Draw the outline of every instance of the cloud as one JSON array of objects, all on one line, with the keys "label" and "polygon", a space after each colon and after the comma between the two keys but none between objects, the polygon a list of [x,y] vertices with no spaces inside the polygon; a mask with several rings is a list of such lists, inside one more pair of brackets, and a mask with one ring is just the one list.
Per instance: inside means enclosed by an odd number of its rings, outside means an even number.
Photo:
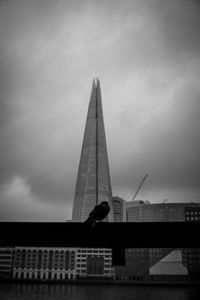
[{"label": "cloud", "polygon": [[[60,221],[64,221],[67,216],[67,209],[66,209],[68,205],[62,206],[56,206],[56,203],[52,204],[43,203],[36,200],[34,195],[31,192],[31,187],[27,184],[26,180],[17,176],[12,179],[12,181],[7,184],[2,186],[0,191],[2,199],[1,203],[1,207],[0,216],[1,221],[41,221],[39,222],[48,221],[53,221],[51,222]],[[35,205],[35,201],[37,201],[37,205]],[[70,214],[68,217],[70,218]]]},{"label": "cloud", "polygon": [[[144,185],[146,191],[153,189],[156,195],[156,191],[164,188],[168,190],[173,189],[185,190],[186,186],[190,190],[199,190],[199,184],[198,179],[200,174],[199,153],[200,148],[199,135],[199,120],[200,104],[199,100],[200,94],[200,89],[198,84],[193,81],[189,83],[189,80],[184,78],[183,82],[179,83],[174,82],[174,87],[165,95],[160,103],[150,102],[150,109],[144,110],[143,105],[137,107],[134,103],[130,103],[128,107],[119,118],[122,120],[127,120],[127,126],[117,130],[122,140],[123,145],[127,145],[130,147],[124,147],[123,152],[123,160],[121,157],[122,152],[114,152],[111,156],[115,156],[115,161],[120,158],[120,161],[117,165],[113,164],[114,174],[116,178],[116,186],[120,185],[134,188],[134,182],[138,182],[147,171],[151,185],[146,189]],[[136,119],[131,119],[131,115],[136,115]],[[133,112],[136,107],[137,111]]]}]

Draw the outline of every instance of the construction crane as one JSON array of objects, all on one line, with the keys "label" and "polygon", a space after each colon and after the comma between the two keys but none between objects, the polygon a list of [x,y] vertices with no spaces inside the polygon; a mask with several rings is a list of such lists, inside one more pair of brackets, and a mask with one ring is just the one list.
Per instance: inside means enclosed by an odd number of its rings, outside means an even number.
[{"label": "construction crane", "polygon": [[146,174],[142,180],[135,194],[132,199],[133,201],[135,199],[138,193],[142,186],[148,175]]}]

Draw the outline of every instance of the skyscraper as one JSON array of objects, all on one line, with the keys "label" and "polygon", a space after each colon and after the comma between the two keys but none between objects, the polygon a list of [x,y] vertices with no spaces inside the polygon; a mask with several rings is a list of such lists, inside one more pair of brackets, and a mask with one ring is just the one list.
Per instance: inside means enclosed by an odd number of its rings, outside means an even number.
[{"label": "skyscraper", "polygon": [[124,199],[121,198],[117,196],[113,196],[112,198],[113,206],[113,216],[114,222],[125,222],[126,216],[125,206],[125,202]]},{"label": "skyscraper", "polygon": [[93,82],[85,129],[80,160],[76,184],[72,217],[72,221],[77,222],[82,222],[86,220],[90,212],[94,207],[97,204],[103,201],[108,201],[111,209],[108,218],[109,221],[113,221],[112,197],[112,193],[108,159],[103,115],[100,85],[99,79],[95,78]]}]

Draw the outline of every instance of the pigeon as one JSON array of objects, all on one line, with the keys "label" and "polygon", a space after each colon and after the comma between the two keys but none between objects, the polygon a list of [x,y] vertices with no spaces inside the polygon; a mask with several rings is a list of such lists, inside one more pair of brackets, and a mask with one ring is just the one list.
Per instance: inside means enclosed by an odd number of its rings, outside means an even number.
[{"label": "pigeon", "polygon": [[88,223],[92,225],[93,226],[95,226],[96,222],[100,222],[104,219],[105,219],[108,214],[109,214],[110,208],[107,201],[104,201],[94,207],[94,209],[90,212],[89,216],[85,221],[85,223]]}]

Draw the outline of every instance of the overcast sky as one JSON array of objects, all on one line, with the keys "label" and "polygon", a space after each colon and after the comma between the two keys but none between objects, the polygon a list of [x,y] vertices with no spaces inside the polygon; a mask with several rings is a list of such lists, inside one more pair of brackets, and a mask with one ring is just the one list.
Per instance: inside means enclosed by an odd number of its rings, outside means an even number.
[{"label": "overcast sky", "polygon": [[57,1],[51,0],[9,0],[0,2],[0,221],[63,221],[71,218],[74,193],[85,123],[93,78],[97,76],[100,80],[113,194],[130,201],[146,172],[148,176],[137,198],[159,203],[167,198],[169,202],[192,201],[196,202],[200,201],[200,80],[200,2],[193,0],[104,0]]}]

